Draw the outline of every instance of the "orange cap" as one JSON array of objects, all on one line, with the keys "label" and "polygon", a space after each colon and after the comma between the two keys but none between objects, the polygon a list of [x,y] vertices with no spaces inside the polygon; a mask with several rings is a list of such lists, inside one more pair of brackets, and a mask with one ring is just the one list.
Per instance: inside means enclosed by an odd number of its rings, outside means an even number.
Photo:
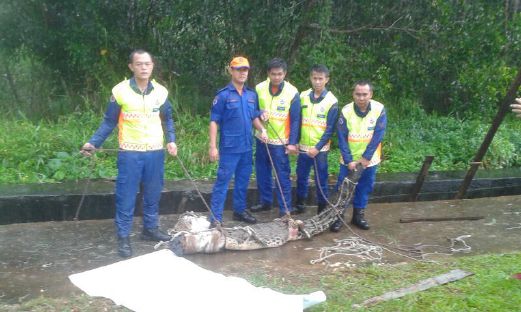
[{"label": "orange cap", "polygon": [[232,60],[230,63],[230,67],[233,68],[237,69],[240,68],[250,68],[250,66],[248,60],[244,57],[239,56],[232,59]]}]

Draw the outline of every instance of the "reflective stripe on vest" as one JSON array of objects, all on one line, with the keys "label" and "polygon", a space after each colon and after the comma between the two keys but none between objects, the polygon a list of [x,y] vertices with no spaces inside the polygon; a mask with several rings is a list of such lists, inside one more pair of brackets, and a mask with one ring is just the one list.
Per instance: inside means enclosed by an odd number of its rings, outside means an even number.
[{"label": "reflective stripe on vest", "polygon": [[112,93],[121,109],[118,122],[119,134],[119,145],[122,150],[142,151],[157,150],[162,149],[164,140],[160,114],[160,108],[166,100],[168,95],[167,89],[152,80],[153,89],[150,93],[145,95],[139,94],[132,89],[129,80],[125,80],[117,85],[112,89]]},{"label": "reflective stripe on vest", "polygon": [[[381,103],[371,100],[371,109],[365,117],[359,117],[354,110],[354,103],[349,103],[342,109],[342,113],[346,121],[346,125],[349,131],[347,141],[354,161],[361,158],[372,138],[377,121],[384,107]],[[370,167],[379,164],[381,160],[381,142],[372,157],[368,166]],[[341,163],[344,163],[341,156]]]},{"label": "reflective stripe on vest", "polygon": [[[259,100],[259,106],[260,110],[265,111],[269,117],[268,124],[266,126],[268,138],[268,144],[279,145],[284,145],[289,143],[290,125],[289,110],[293,99],[298,92],[298,91],[293,85],[286,81],[284,81],[283,89],[280,94],[276,96],[272,96],[270,92],[270,82],[269,79],[258,84],[256,88]],[[260,132],[257,131],[256,136],[260,139]]]},{"label": "reflective stripe on vest", "polygon": [[[301,136],[299,144],[299,148],[304,151],[307,151],[314,147],[319,142],[327,127],[327,117],[330,109],[338,100],[329,90],[321,102],[313,104],[310,99],[310,93],[314,91],[310,88],[309,90],[302,92],[300,96],[302,109],[302,115]],[[330,147],[330,141],[328,141],[320,151],[328,151]]]}]

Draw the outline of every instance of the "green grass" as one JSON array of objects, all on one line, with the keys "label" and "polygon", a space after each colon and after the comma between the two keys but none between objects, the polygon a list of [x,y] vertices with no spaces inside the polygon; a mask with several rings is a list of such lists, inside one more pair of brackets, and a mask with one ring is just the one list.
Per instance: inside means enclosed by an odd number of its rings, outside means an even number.
[{"label": "green grass", "polygon": [[410,286],[424,279],[430,278],[457,268],[475,273],[474,275],[445,285],[435,287],[425,291],[407,295],[399,299],[390,300],[367,308],[360,309],[356,311],[520,311],[521,303],[521,280],[512,279],[511,275],[521,271],[521,253],[508,254],[485,255],[457,258],[453,258],[438,264],[426,263],[414,263],[394,265],[373,265],[329,274],[319,278],[313,276],[307,277],[305,271],[300,278],[289,283],[279,277],[270,277],[269,274],[257,275],[250,277],[254,284],[270,287],[286,293],[305,293],[323,289],[327,296],[327,301],[309,310],[312,311],[350,311],[353,304],[358,304],[369,298],[404,287]]},{"label": "green grass", "polygon": [[[513,274],[521,271],[521,253],[497,254],[450,258],[439,263],[406,263],[391,265],[371,265],[331,272],[312,270],[299,272],[295,271],[291,277],[277,275],[273,272],[251,273],[239,274],[255,285],[269,287],[285,293],[305,293],[321,290],[327,294],[327,301],[308,310],[310,311],[351,311],[352,304],[358,304],[369,298],[404,287],[410,286],[424,279],[433,277],[457,268],[475,273],[474,275],[457,281],[405,296],[401,298],[380,303],[371,307],[355,310],[359,311],[509,311],[519,311],[521,306],[521,281],[511,278]],[[54,298],[40,297],[21,304],[14,305],[0,304],[0,311],[129,311],[105,299],[92,298],[83,294],[62,298]]]},{"label": "green grass", "polygon": [[[78,151],[83,144],[94,133],[102,119],[102,114],[87,111],[83,113],[74,113],[60,118],[55,121],[45,121],[33,122],[26,119],[15,120],[3,118],[0,122],[0,184],[55,182],[90,178],[111,178],[117,174],[115,152],[98,152],[92,161],[81,156]],[[436,171],[466,169],[484,137],[489,127],[488,121],[478,120],[468,120],[462,121],[455,118],[428,115],[420,110],[401,113],[391,107],[389,111],[389,124],[383,146],[384,159],[379,172],[418,172],[426,155],[434,155],[435,159],[431,169]],[[174,115],[176,124],[177,140],[179,148],[179,156],[193,177],[200,179],[212,178],[216,176],[217,165],[208,161],[208,116],[201,116],[186,112]],[[484,167],[490,169],[520,166],[521,144],[521,121],[508,117],[500,128],[484,160]],[[167,157],[165,172],[166,179],[179,179],[186,178],[177,160],[172,157]],[[330,174],[338,173],[339,161],[339,151],[334,137],[333,146],[329,156]],[[114,132],[104,144],[104,148],[117,149],[117,136]],[[296,157],[292,157],[293,174],[295,171]]]}]

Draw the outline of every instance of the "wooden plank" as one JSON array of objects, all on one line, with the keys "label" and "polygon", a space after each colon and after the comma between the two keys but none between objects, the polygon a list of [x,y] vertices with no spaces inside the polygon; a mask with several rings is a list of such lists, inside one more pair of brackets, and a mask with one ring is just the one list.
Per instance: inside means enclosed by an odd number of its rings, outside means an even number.
[{"label": "wooden plank", "polygon": [[407,218],[400,218],[400,223],[404,223],[423,222],[429,222],[450,221],[464,221],[469,220],[471,221],[484,219],[484,216],[470,216],[466,217],[429,217]]},{"label": "wooden plank", "polygon": [[428,171],[433,161],[434,157],[434,156],[430,155],[429,156],[425,156],[425,158],[421,169],[420,172],[417,177],[416,182],[411,193],[410,200],[412,201],[416,201],[419,193],[426,177],[428,173]]},{"label": "wooden plank", "polygon": [[480,147],[476,153],[469,169],[454,199],[463,199],[467,190],[471,183],[475,174],[487,151],[497,131],[505,116],[510,110],[510,105],[515,100],[517,91],[521,85],[521,68],[519,68],[516,77],[512,82],[505,97],[500,102],[498,111]]},{"label": "wooden plank", "polygon": [[408,294],[414,293],[426,290],[433,287],[445,284],[473,275],[474,273],[456,269],[444,274],[431,278],[426,279],[419,282],[411,286],[403,288],[393,291],[385,293],[382,295],[370,298],[366,300],[360,304],[355,304],[351,307],[355,308],[359,308],[371,306],[385,301],[402,297]]}]

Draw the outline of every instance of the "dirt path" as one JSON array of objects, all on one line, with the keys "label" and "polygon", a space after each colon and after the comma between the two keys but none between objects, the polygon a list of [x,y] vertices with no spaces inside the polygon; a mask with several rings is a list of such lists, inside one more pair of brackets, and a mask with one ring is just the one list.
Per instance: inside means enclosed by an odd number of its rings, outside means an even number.
[{"label": "dirt path", "polygon": [[[115,240],[112,220],[95,221],[29,223],[0,226],[0,301],[8,303],[22,302],[43,294],[48,297],[61,297],[80,292],[68,280],[68,275],[106,265],[120,260],[115,250]],[[470,254],[516,251],[521,249],[521,195],[456,201],[442,201],[409,203],[375,204],[370,206],[367,213],[372,229],[368,231],[355,231],[368,239],[392,245],[438,245],[424,251],[447,251],[450,244],[447,238],[453,238],[463,235],[472,235],[464,241],[473,248]],[[310,276],[333,269],[324,265],[311,265],[310,260],[318,258],[321,247],[334,245],[333,240],[353,236],[345,229],[339,233],[323,233],[312,240],[292,242],[278,248],[249,251],[227,252],[210,255],[194,255],[186,257],[205,268],[227,274],[243,275],[258,273],[281,276],[289,279],[304,274]],[[445,217],[484,216],[483,220],[471,221],[459,221],[398,223],[401,217]],[[153,251],[151,243],[139,241],[140,220],[136,218],[132,239],[135,254],[140,255]],[[177,219],[176,215],[161,216],[163,228],[172,227]],[[403,261],[407,259],[387,253],[383,257],[385,262]],[[258,214],[259,219],[267,221],[276,216],[276,211]],[[331,262],[344,262],[352,260],[341,257]],[[230,220],[228,211],[225,220]]]}]

